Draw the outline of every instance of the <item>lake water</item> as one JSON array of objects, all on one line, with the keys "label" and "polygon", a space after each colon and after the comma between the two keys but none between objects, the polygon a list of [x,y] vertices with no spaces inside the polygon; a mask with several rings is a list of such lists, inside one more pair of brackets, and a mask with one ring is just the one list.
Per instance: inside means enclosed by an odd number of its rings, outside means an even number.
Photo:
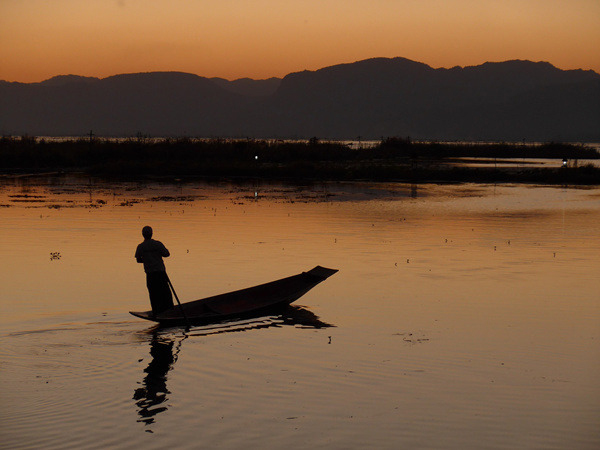
[{"label": "lake water", "polygon": [[[598,449],[600,445],[600,189],[509,185],[426,185],[337,183],[303,186],[215,183],[108,183],[91,178],[0,178],[0,269],[2,273],[0,376],[2,407],[0,411],[0,448],[226,448],[291,448]],[[274,280],[322,265],[340,271],[300,299],[286,316],[270,316],[204,327],[159,329],[127,312],[149,309],[144,273],[132,256],[147,223],[172,252],[166,266],[180,299],[186,301]]]}]

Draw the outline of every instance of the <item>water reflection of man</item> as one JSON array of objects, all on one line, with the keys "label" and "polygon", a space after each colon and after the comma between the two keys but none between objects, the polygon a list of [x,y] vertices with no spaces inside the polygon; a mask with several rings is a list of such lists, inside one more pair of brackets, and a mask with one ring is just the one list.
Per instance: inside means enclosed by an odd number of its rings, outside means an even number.
[{"label": "water reflection of man", "polygon": [[163,257],[168,257],[170,254],[166,247],[159,241],[152,239],[153,229],[149,226],[145,226],[142,230],[144,241],[138,245],[135,254],[136,261],[143,264],[146,275],[147,285],[153,314],[156,315],[174,306],[165,266],[163,261]]},{"label": "water reflection of man", "polygon": [[142,387],[135,390],[133,398],[139,408],[138,413],[141,418],[137,421],[149,424],[153,423],[155,415],[167,410],[167,406],[162,404],[166,402],[169,391],[166,384],[167,378],[167,374],[171,368],[175,360],[173,352],[173,342],[166,340],[162,340],[154,333],[151,342],[150,352],[152,359],[144,371],[147,375],[144,378]]}]

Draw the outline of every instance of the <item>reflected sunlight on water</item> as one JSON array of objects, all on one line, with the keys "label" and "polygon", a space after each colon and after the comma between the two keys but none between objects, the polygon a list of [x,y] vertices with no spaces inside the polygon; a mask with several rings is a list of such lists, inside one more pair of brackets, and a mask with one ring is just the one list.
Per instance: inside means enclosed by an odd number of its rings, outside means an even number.
[{"label": "reflected sunlight on water", "polygon": [[[0,263],[3,274],[0,379],[3,387],[2,434],[6,448],[164,447],[281,448],[597,448],[600,444],[600,301],[599,190],[509,185],[418,185],[343,183],[301,186],[214,183],[108,183],[86,178],[1,180],[0,188]],[[321,265],[341,271],[302,297],[288,313],[202,327],[159,329],[126,313],[148,308],[144,274],[132,256],[147,223],[172,252],[166,266],[182,302],[270,281]]]}]

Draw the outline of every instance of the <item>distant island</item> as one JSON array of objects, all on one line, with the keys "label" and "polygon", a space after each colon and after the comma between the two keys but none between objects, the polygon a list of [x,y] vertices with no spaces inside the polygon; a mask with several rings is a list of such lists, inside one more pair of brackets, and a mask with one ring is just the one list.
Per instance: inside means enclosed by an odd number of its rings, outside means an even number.
[{"label": "distant island", "polygon": [[390,136],[408,136],[415,140],[503,141],[518,142],[600,142],[600,74],[587,70],[561,70],[546,62],[514,61],[487,63],[478,66],[435,69],[425,64],[402,58],[375,58],[357,62],[290,74],[281,79],[256,80],[246,79],[232,81],[174,72],[123,74],[101,79],[71,75],[55,77],[40,83],[20,83],[0,81],[0,134],[7,136],[35,135],[42,136],[85,136],[91,129],[96,136],[152,136],[179,138],[308,139],[314,136],[324,139],[380,139]]}]

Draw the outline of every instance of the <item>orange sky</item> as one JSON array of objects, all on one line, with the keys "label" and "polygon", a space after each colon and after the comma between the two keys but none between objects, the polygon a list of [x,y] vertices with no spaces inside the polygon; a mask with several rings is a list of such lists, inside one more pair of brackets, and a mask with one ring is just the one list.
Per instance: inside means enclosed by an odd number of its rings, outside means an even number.
[{"label": "orange sky", "polygon": [[119,73],[154,71],[183,71],[209,77],[217,76],[229,79],[281,77],[291,72],[382,56],[389,57],[401,56],[437,67],[476,65],[488,61],[523,59],[549,62],[562,69],[585,68],[600,72],[600,0],[51,0],[0,0],[0,80],[33,82],[64,74],[104,77]]}]

